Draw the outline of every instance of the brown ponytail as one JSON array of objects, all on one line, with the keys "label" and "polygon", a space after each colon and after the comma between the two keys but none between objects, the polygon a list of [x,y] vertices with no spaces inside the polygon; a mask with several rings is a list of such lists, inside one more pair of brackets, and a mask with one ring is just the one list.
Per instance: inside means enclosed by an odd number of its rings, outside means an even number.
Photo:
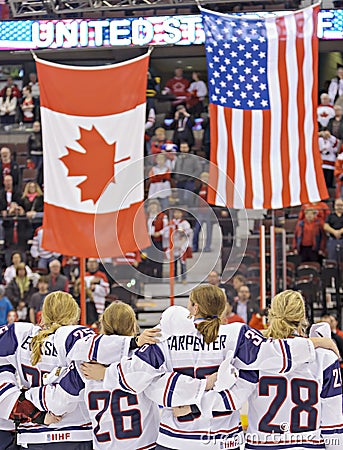
[{"label": "brown ponytail", "polygon": [[213,342],[217,339],[221,322],[221,317],[225,310],[226,306],[226,297],[223,291],[216,286],[211,285],[201,285],[192,290],[190,297],[190,303],[198,305],[198,315],[205,319],[197,324],[197,329],[204,337],[205,342],[208,344]]}]

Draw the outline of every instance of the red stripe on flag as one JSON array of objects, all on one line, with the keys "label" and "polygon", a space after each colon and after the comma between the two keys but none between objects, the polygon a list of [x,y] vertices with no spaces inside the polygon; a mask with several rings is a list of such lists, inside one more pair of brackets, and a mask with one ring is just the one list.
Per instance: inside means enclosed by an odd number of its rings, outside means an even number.
[{"label": "red stripe on flag", "polygon": [[305,114],[304,91],[304,84],[306,81],[303,77],[303,66],[305,53],[303,35],[304,19],[303,14],[295,14],[296,24],[296,50],[298,70],[298,87],[297,94],[298,116],[299,147],[299,163],[300,189],[300,200],[302,204],[309,202],[309,197],[307,188],[306,175],[307,161],[305,147],[306,143],[305,130]]},{"label": "red stripe on flag", "polygon": [[130,251],[136,251],[151,245],[146,226],[146,219],[142,202],[138,202],[125,209],[113,213],[101,214],[96,215],[73,211],[46,203],[44,204],[43,237],[42,245],[44,249],[70,255],[76,255],[80,257],[111,257],[120,256]]},{"label": "red stripe on flag", "polygon": [[227,155],[227,165],[226,170],[227,176],[226,185],[227,207],[234,207],[234,192],[235,172],[236,170],[234,153],[233,149],[232,134],[231,132],[232,128],[232,109],[225,108],[224,112],[225,118],[227,137],[228,142]]},{"label": "red stripe on flag", "polygon": [[245,180],[245,196],[244,201],[245,207],[250,209],[253,207],[252,202],[253,194],[252,183],[251,150],[252,143],[251,139],[252,131],[252,112],[249,110],[243,110],[243,119],[242,142],[242,149],[244,170]]},{"label": "red stripe on flag", "polygon": [[210,104],[209,107],[211,120],[215,126],[211,125],[210,130],[211,147],[210,148],[210,170],[209,175],[208,198],[208,204],[216,204],[216,193],[218,186],[218,162],[217,157],[218,147],[218,132],[217,123],[218,111],[216,105]]},{"label": "red stripe on flag", "polygon": [[263,121],[262,130],[263,128],[262,144],[262,167],[263,189],[264,193],[263,200],[263,208],[271,208],[272,190],[272,186],[271,171],[270,162],[271,140],[271,110],[266,110],[262,112]]},{"label": "red stripe on flag", "polygon": [[289,112],[289,90],[287,70],[287,62],[286,58],[287,50],[287,32],[284,17],[277,19],[276,23],[278,28],[279,40],[278,70],[281,101],[281,112],[282,116],[281,121],[280,148],[281,154],[280,153],[282,174],[282,205],[290,205],[290,182],[289,178],[290,168],[289,145],[288,120],[287,120]]},{"label": "red stripe on flag", "polygon": [[73,66],[65,66],[46,63],[38,59],[36,63],[38,75],[40,82],[40,105],[56,112],[70,115],[91,117],[117,114],[132,109],[146,102],[146,90],[149,55],[134,60],[100,69],[94,68],[81,68]]},{"label": "red stripe on flag", "polygon": [[[314,124],[312,140],[313,157],[317,184],[319,194],[321,199],[325,199],[329,198],[328,192],[322,168],[322,161],[318,141],[318,128],[317,115],[318,93],[318,77],[314,76],[312,91],[313,122]],[[313,29],[312,44],[312,65],[314,74],[318,73],[319,40],[317,36],[318,13],[320,9],[320,5],[317,5],[314,9],[312,18],[314,30]]]}]

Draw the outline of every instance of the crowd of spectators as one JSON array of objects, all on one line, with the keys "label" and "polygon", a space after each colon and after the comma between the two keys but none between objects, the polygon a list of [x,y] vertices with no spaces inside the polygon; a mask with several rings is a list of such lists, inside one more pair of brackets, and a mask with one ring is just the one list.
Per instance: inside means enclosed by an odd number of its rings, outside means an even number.
[{"label": "crowd of spectators", "polygon": [[[105,270],[93,259],[88,259],[86,279],[87,320],[90,324],[96,322],[111,294],[111,285],[119,278],[129,277],[126,268],[136,268],[140,272],[162,280],[164,273],[164,262],[170,260],[170,242],[173,247],[175,280],[186,283],[187,260],[198,251],[211,252],[213,224],[218,218],[224,237],[233,232],[228,210],[224,208],[211,208],[207,202],[209,171],[209,119],[206,114],[207,87],[200,74],[194,70],[191,81],[184,76],[182,68],[177,67],[173,77],[166,82],[158,99],[170,103],[170,111],[160,123],[156,122],[155,99],[149,98],[146,121],[146,141],[145,188],[147,200],[146,215],[152,245],[140,253],[135,252],[107,261]],[[41,305],[47,293],[57,289],[70,290],[77,299],[80,295],[79,262],[75,256],[58,254],[45,250],[42,246],[43,229],[41,225],[44,205],[43,164],[43,146],[39,116],[39,85],[35,74],[30,74],[30,82],[21,92],[10,77],[0,94],[1,123],[7,127],[13,123],[13,118],[33,127],[27,139],[26,168],[34,169],[32,179],[23,180],[23,167],[18,164],[8,145],[0,149],[0,204],[3,247],[3,271],[0,306],[0,317],[6,322],[10,305],[19,320],[38,322]],[[343,130],[342,108],[339,103],[342,92],[343,68],[339,67],[327,93],[321,94],[321,103],[318,108],[318,120],[320,129],[319,144],[323,160],[323,169],[328,188],[336,186],[336,199],[333,212],[325,202],[303,206],[295,226],[292,248],[305,261],[322,263],[323,259],[335,259],[338,245],[343,247],[343,202],[342,198],[343,172],[343,154],[342,150]],[[230,300],[227,312],[227,321],[237,317],[258,327],[261,315],[256,302],[258,295],[251,292],[246,280],[239,275],[231,283],[236,294]],[[203,239],[199,239],[202,228],[206,231]],[[14,115],[10,107],[14,105]]]},{"label": "crowd of spectators", "polygon": [[342,160],[343,144],[343,116],[342,111],[343,89],[343,66],[338,63],[336,76],[332,79],[328,87],[328,92],[323,92],[320,97],[320,103],[317,110],[317,115],[319,131],[319,147],[322,159],[322,166],[327,187],[330,189],[336,186],[336,197],[342,196],[342,192],[341,188],[343,176]]}]

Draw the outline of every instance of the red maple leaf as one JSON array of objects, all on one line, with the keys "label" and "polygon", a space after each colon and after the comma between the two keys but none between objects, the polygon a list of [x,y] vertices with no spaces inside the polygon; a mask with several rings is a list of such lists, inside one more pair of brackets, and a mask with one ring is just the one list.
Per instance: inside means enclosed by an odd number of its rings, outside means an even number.
[{"label": "red maple leaf", "polygon": [[77,185],[81,191],[81,201],[92,200],[95,204],[102,194],[108,183],[115,182],[115,177],[114,164],[130,159],[130,157],[124,158],[119,161],[115,161],[116,141],[109,145],[98,131],[93,125],[92,130],[87,130],[80,127],[80,138],[76,141],[86,150],[85,154],[67,147],[68,154],[60,158],[68,170],[68,176],[87,176],[86,180],[82,181]]}]

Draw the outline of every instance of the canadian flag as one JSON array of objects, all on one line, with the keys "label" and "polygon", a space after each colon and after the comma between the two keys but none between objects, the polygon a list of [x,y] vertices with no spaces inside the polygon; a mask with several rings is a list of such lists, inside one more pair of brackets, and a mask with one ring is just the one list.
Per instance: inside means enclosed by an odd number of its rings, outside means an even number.
[{"label": "canadian flag", "polygon": [[114,65],[93,67],[80,67],[61,65],[36,59],[40,90],[41,111],[44,157],[44,198],[43,245],[45,249],[80,257],[111,257],[142,249],[150,244],[143,205],[144,191],[143,181],[144,177],[143,153],[146,89],[149,54]]}]

